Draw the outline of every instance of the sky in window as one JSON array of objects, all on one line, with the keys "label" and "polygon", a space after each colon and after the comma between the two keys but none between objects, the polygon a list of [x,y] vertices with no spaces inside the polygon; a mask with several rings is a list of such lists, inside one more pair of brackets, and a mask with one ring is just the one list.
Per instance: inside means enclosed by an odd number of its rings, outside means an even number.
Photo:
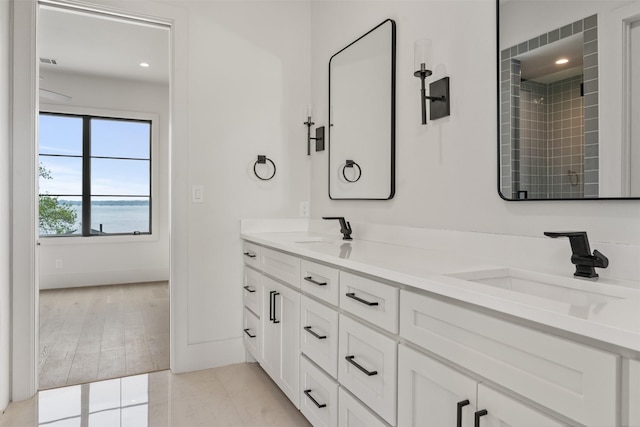
[{"label": "sky in window", "polygon": [[[92,119],[92,156],[122,157],[136,159],[148,159],[150,155],[149,133],[151,126],[147,123],[119,120],[99,119]],[[92,159],[92,194],[109,195],[149,195],[150,162],[142,160]],[[42,114],[39,121],[39,154],[51,154],[79,156],[82,154],[82,118],[65,116]],[[40,179],[40,194],[81,194],[82,170],[82,158],[40,156],[40,162],[50,173],[52,179]]]}]

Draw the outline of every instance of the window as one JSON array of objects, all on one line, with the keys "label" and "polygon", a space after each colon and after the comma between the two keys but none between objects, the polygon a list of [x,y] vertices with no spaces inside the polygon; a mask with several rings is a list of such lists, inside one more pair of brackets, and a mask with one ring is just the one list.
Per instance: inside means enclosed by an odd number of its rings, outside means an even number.
[{"label": "window", "polygon": [[151,120],[127,119],[42,112],[39,116],[39,208],[40,217],[39,230],[41,236],[85,236],[131,234],[151,234],[151,176]]}]

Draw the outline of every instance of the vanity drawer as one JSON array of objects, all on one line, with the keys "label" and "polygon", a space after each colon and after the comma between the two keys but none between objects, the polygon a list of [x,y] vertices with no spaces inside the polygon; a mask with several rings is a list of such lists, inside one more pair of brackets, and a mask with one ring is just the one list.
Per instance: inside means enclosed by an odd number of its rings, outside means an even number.
[{"label": "vanity drawer", "polygon": [[338,413],[338,384],[310,362],[303,355],[300,358],[300,410],[305,417],[309,420],[314,427],[322,427],[320,426],[332,427],[337,425]]},{"label": "vanity drawer", "polygon": [[339,304],[339,273],[337,269],[303,259],[301,262],[301,278],[300,276],[301,289],[305,292],[336,306]]},{"label": "vanity drawer", "polygon": [[244,269],[243,292],[243,305],[254,313],[259,319],[261,316],[261,311],[260,313],[262,297],[262,288],[260,280],[261,274],[253,269],[245,267]]},{"label": "vanity drawer", "polygon": [[363,402],[378,413],[381,417],[392,425],[396,424],[397,388],[397,343],[391,339],[343,315],[340,315],[339,323],[339,343],[338,376],[340,384],[344,386]]},{"label": "vanity drawer", "polygon": [[339,416],[338,427],[387,427],[387,424],[382,421],[378,418],[368,409],[346,391],[342,388],[339,389]]},{"label": "vanity drawer", "polygon": [[243,255],[244,263],[255,268],[259,269],[260,265],[261,253],[262,247],[258,245],[245,241],[243,241]]},{"label": "vanity drawer", "polygon": [[261,267],[262,271],[272,276],[297,288],[300,288],[300,259],[294,256],[266,248],[262,248],[261,255]]},{"label": "vanity drawer", "polygon": [[618,386],[617,375],[619,363],[618,356],[595,349],[449,303],[403,290],[401,294],[400,335],[418,345],[546,407],[588,426],[601,426],[616,425],[616,399]]},{"label": "vanity drawer", "polygon": [[261,334],[260,321],[256,315],[247,309],[243,309],[243,341],[246,349],[256,360],[261,361],[261,356],[260,352],[261,346]]},{"label": "vanity drawer", "polygon": [[345,272],[340,272],[340,307],[349,312],[393,333],[398,333],[398,309],[399,289],[371,279]]},{"label": "vanity drawer", "polygon": [[323,369],[330,375],[337,379],[338,335],[338,313],[334,310],[303,295],[301,301],[301,351],[315,363]]}]

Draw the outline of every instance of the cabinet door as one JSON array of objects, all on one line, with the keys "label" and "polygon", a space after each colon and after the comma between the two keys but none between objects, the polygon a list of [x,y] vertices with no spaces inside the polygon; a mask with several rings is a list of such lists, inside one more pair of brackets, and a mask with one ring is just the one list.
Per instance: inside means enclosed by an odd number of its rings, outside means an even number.
[{"label": "cabinet door", "polygon": [[554,419],[516,400],[494,390],[482,384],[478,384],[478,410],[477,414],[479,421],[476,427],[568,427],[569,425]]},{"label": "cabinet door", "polygon": [[398,359],[398,427],[447,426],[457,426],[472,427],[476,408],[476,381],[435,360],[404,345],[400,345]]},{"label": "cabinet door", "polygon": [[263,276],[262,279],[262,311],[261,322],[263,331],[262,336],[261,366],[274,380],[279,374],[278,370],[280,358],[280,339],[281,325],[274,320],[274,300],[280,288],[276,282]]},{"label": "cabinet door", "polygon": [[300,293],[269,278],[263,276],[263,314],[262,318],[263,330],[263,367],[297,408],[299,405],[299,354],[300,350],[299,341],[299,315]]}]

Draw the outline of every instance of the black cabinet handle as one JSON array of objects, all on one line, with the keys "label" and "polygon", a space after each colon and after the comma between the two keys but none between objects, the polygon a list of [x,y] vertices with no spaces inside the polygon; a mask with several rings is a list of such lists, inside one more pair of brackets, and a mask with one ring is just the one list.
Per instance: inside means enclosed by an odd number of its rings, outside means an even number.
[{"label": "black cabinet handle", "polygon": [[256,336],[257,335],[253,335],[249,332],[250,330],[251,329],[247,328],[243,330],[245,331],[244,332],[251,338],[255,338]]},{"label": "black cabinet handle", "polygon": [[246,286],[242,287],[250,293],[254,293],[257,291],[254,289],[252,289],[248,286]]},{"label": "black cabinet handle", "polygon": [[367,370],[363,367],[353,360],[355,356],[351,355],[352,356],[346,356],[345,358],[349,363],[353,365],[368,376],[373,376],[378,374],[378,372],[376,371],[369,371]]},{"label": "black cabinet handle", "polygon": [[311,395],[311,393],[310,395],[311,389],[306,389],[308,390],[304,390],[304,394],[319,408],[323,408],[327,406],[326,404],[321,404],[316,401]]},{"label": "black cabinet handle", "polygon": [[277,291],[270,291],[270,299],[269,316],[269,320],[272,321],[274,320],[274,316],[273,312],[274,306],[274,293]]},{"label": "black cabinet handle", "polygon": [[276,306],[276,296],[280,295],[280,293],[276,291],[271,291],[270,293],[271,299],[272,315],[270,311],[270,320],[275,324],[281,323],[280,322],[280,321],[276,319],[276,315],[277,311]]},{"label": "black cabinet handle", "polygon": [[328,337],[325,335],[326,336],[322,336],[313,331],[311,326],[305,326],[303,329],[318,339],[325,339]]},{"label": "black cabinet handle", "polygon": [[378,302],[372,302],[364,300],[356,296],[355,293],[346,293],[345,295],[348,297],[357,301],[368,306],[378,306]]},{"label": "black cabinet handle", "polygon": [[480,417],[481,417],[488,414],[488,411],[486,410],[482,410],[475,412],[475,416],[474,427],[480,427]]},{"label": "black cabinet handle", "polygon": [[457,403],[457,427],[462,427],[462,408],[470,404],[470,403],[469,399],[458,402]]},{"label": "black cabinet handle", "polygon": [[244,255],[250,258],[256,258],[256,254],[249,252],[244,252]]},{"label": "black cabinet handle", "polygon": [[311,277],[313,276],[307,276],[309,277],[304,277],[304,280],[314,284],[318,286],[325,286],[328,284],[325,282],[320,282],[316,281]]}]

